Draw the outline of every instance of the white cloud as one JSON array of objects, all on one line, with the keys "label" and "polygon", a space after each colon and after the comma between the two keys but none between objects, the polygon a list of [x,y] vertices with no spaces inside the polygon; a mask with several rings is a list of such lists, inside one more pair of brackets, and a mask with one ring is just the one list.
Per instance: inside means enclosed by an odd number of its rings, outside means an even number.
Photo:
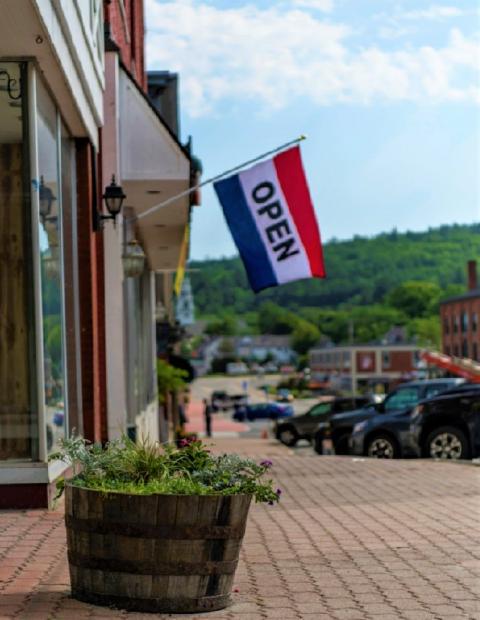
[{"label": "white cloud", "polygon": [[398,17],[402,19],[413,20],[433,20],[446,19],[454,17],[459,17],[465,14],[465,11],[453,6],[446,6],[432,5],[426,9],[422,9],[399,13]]},{"label": "white cloud", "polygon": [[292,0],[292,6],[297,7],[303,8],[312,9],[325,12],[330,12],[333,10],[334,6],[333,0]]},{"label": "white cloud", "polygon": [[150,68],[163,68],[177,71],[181,74],[182,104],[191,116],[200,116],[216,110],[222,103],[233,105],[237,102],[251,101],[257,103],[259,110],[285,107],[299,97],[324,106],[340,102],[370,103],[374,101],[422,101],[427,102],[479,100],[478,79],[478,44],[455,29],[451,31],[448,42],[442,47],[427,46],[387,51],[373,45],[356,51],[350,43],[351,29],[343,24],[326,22],[299,8],[283,10],[278,8],[260,9],[250,4],[240,8],[220,9],[201,0],[181,0],[162,2],[147,0],[148,62]]}]

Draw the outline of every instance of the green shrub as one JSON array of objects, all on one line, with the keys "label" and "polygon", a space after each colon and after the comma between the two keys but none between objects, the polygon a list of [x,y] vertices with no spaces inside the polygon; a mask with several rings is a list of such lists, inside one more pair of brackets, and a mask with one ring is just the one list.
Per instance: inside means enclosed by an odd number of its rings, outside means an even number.
[{"label": "green shrub", "polygon": [[[272,504],[279,499],[280,489],[274,490],[272,481],[264,477],[272,465],[271,461],[263,461],[259,464],[252,460],[234,454],[212,455],[201,441],[183,440],[180,448],[146,441],[137,444],[124,436],[121,440],[109,442],[104,448],[98,444],[92,444],[79,437],[74,437],[61,441],[61,450],[50,457],[51,460],[61,460],[73,466],[74,476],[69,482],[74,485],[107,493],[114,492],[145,495],[156,494],[212,495],[252,494],[257,502],[266,502]],[[61,483],[60,492],[64,489]]]}]

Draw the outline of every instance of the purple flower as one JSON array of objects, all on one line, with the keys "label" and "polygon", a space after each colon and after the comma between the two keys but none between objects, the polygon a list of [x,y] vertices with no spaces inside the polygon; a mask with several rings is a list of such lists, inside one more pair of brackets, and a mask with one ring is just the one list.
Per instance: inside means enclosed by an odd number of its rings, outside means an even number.
[{"label": "purple flower", "polygon": [[179,444],[181,448],[186,447],[189,443],[187,439],[181,439],[180,444]]},{"label": "purple flower", "polygon": [[269,501],[268,504],[268,505],[273,506],[274,504],[274,502],[273,501]]},{"label": "purple flower", "polygon": [[270,460],[263,460],[262,462],[261,460],[260,466],[267,468],[270,468],[273,464],[274,463]]},{"label": "purple flower", "polygon": [[277,496],[280,496],[282,494],[282,490],[279,488],[277,488],[276,491]]}]

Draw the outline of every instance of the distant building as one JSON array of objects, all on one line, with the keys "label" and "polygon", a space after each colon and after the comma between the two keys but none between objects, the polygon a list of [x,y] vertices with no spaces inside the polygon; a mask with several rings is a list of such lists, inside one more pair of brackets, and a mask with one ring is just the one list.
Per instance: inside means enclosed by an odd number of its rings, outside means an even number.
[{"label": "distant building", "polygon": [[353,345],[313,348],[309,354],[309,362],[312,375],[312,379],[323,379],[328,375],[333,387],[340,389],[349,389],[355,392],[364,389],[373,388],[380,383],[387,390],[400,381],[417,376],[421,365],[420,358],[420,351],[417,346],[412,344],[368,345]]},{"label": "distant building", "polygon": [[449,356],[468,358],[480,362],[480,329],[479,325],[480,307],[480,289],[478,285],[476,261],[471,260],[468,264],[468,290],[463,294],[443,300],[440,305],[440,314],[442,330],[442,352]]},{"label": "distant building", "polygon": [[285,335],[260,335],[256,336],[243,336],[232,339],[235,353],[238,358],[245,359],[258,362],[271,361],[277,364],[290,364],[296,360],[296,352],[291,348],[290,341],[290,336]]}]

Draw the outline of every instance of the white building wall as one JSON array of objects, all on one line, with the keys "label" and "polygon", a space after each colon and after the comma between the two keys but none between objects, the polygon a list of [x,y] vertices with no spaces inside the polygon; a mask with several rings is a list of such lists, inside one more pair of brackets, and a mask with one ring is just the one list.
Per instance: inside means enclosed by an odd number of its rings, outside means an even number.
[{"label": "white building wall", "polygon": [[[109,440],[119,438],[125,431],[127,424],[127,415],[125,353],[126,346],[124,324],[123,270],[122,263],[123,229],[120,216],[115,226],[108,220],[104,226],[105,318],[107,397],[107,415]],[[106,78],[104,106],[105,123],[102,134],[102,175],[102,188],[111,183],[111,176],[115,175],[119,183],[119,137],[118,133],[119,123],[118,86],[119,73],[118,56],[115,52],[108,52],[105,58],[105,72]]]},{"label": "white building wall", "polygon": [[[58,104],[74,136],[87,135],[96,146],[98,142],[98,128],[103,122],[104,57],[103,36],[103,4],[101,0],[31,0],[44,29],[44,40],[36,46],[37,57],[47,82],[56,96]],[[21,6],[26,0],[14,0]]]}]

